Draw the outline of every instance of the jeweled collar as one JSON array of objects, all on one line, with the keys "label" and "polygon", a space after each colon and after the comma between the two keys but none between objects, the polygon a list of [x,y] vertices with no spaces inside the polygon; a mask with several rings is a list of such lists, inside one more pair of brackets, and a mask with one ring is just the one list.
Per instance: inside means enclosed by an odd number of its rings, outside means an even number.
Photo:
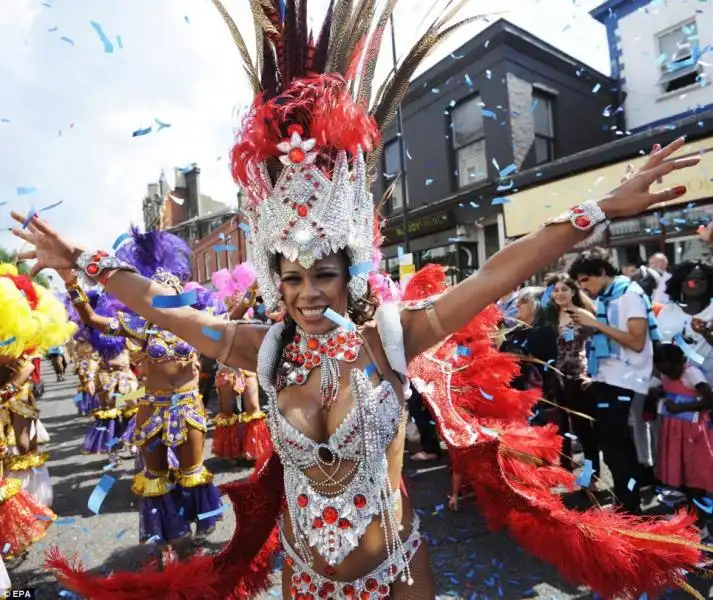
[{"label": "jeweled collar", "polygon": [[322,380],[321,384],[322,398],[322,407],[328,410],[338,395],[339,373],[338,361],[352,363],[357,360],[363,342],[360,336],[354,331],[348,331],[342,327],[338,327],[328,333],[315,335],[307,333],[298,327],[292,342],[286,346],[281,359],[281,365],[278,375],[278,389],[294,384],[303,385],[307,380],[311,371],[319,365],[322,369]]}]

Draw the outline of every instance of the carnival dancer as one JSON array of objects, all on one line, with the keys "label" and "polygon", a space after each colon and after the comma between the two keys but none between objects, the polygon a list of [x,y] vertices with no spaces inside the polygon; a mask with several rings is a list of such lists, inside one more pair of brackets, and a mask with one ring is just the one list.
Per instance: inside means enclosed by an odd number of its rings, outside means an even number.
[{"label": "carnival dancer", "polygon": [[[44,354],[50,347],[65,343],[74,333],[75,327],[69,320],[63,306],[47,289],[35,284],[26,275],[20,275],[14,265],[4,263],[0,268],[1,279],[11,282],[24,296],[31,311],[30,322],[23,323],[22,327],[30,327],[29,339],[22,354],[11,364],[4,367],[12,372],[11,388],[15,390],[6,400],[6,407],[9,414],[15,443],[15,453],[6,458],[6,466],[9,476],[21,480],[23,486],[37,501],[49,507],[52,502],[52,483],[45,464],[49,455],[38,450],[38,442],[46,442],[46,430],[38,426],[40,412],[35,400],[31,378],[35,369],[31,358],[37,353]],[[17,317],[11,314],[1,316],[11,320]],[[4,345],[0,350],[6,350]]]},{"label": "carnival dancer", "polygon": [[[252,462],[271,447],[270,434],[265,421],[266,415],[260,408],[258,384],[256,373],[242,369],[235,370],[220,364],[216,378],[216,385],[220,402],[220,411],[217,417],[212,450],[215,455],[223,458],[234,459],[243,458]],[[252,263],[246,262],[235,267],[232,272],[225,269],[213,273],[211,280],[216,289],[216,297],[224,301],[228,309],[224,314],[225,318],[241,321],[245,316],[249,316],[257,297],[255,271]],[[242,409],[239,415],[235,413],[237,396],[241,396]]]},{"label": "carnival dancer", "polygon": [[[210,534],[221,517],[219,510],[221,502],[211,474],[203,464],[203,451],[206,429],[206,418],[198,388],[199,367],[195,349],[171,333],[134,314],[118,311],[116,319],[103,317],[93,311],[83,299],[82,289],[72,274],[62,271],[62,276],[84,322],[107,336],[125,335],[140,345],[147,362],[145,395],[138,400],[139,409],[131,442],[141,450],[144,469],[133,478],[132,491],[140,497],[140,540],[144,542],[150,539],[160,545],[167,545],[182,553],[190,550],[193,534],[191,523],[196,523],[195,539],[199,540]],[[191,274],[191,251],[178,236],[163,232],[140,233],[133,228],[129,238],[117,252],[138,270],[157,283],[166,302],[182,301],[183,287]],[[180,466],[174,477],[169,470],[167,449],[174,449]],[[185,296],[193,298],[188,304],[189,309],[198,295],[194,290]]]},{"label": "carnival dancer", "polygon": [[[123,409],[117,406],[117,399],[137,391],[138,383],[130,367],[130,353],[126,337],[107,335],[85,324],[89,343],[99,356],[99,366],[97,374],[97,390],[98,408],[91,413],[92,420],[83,441],[82,454],[107,454],[112,462],[118,461],[118,453],[121,448],[121,436],[124,428]],[[83,319],[83,302],[104,319],[116,318],[117,311],[123,307],[116,299],[104,293],[98,293],[94,289],[81,296],[69,294],[79,319]]]},{"label": "carnival dancer", "polygon": [[65,296],[63,300],[71,321],[78,325],[78,330],[72,341],[70,358],[73,363],[75,373],[78,379],[77,394],[74,400],[79,414],[84,416],[89,415],[99,408],[96,385],[100,359],[99,354],[92,346],[89,340],[89,330],[81,321],[73,305]]},{"label": "carnival dancer", "polygon": [[[682,187],[651,193],[649,187],[672,171],[698,164],[699,157],[671,158],[685,142],[681,139],[652,154],[640,172],[598,202],[587,201],[501,250],[468,279],[441,294],[404,307],[385,300],[374,315],[374,298],[369,289],[369,272],[379,259],[372,244],[376,231],[368,168],[378,165],[380,131],[388,128],[416,67],[442,37],[458,28],[440,17],[383,85],[375,103],[369,97],[381,37],[394,2],[373,23],[374,4],[335,1],[313,46],[307,25],[306,2],[287,1],[284,21],[277,1],[253,2],[263,71],[248,63],[246,69],[258,94],[232,154],[234,174],[249,198],[251,243],[259,288],[268,312],[284,299],[286,319],[271,327],[226,321],[188,307],[163,308],[164,287],[138,274],[129,262],[103,252],[85,251],[61,237],[39,216],[13,233],[35,247],[20,256],[38,261],[35,272],[45,267],[77,268],[161,330],[168,330],[228,366],[256,371],[269,398],[268,419],[275,451],[260,461],[251,480],[224,485],[236,512],[236,532],[221,554],[168,565],[163,572],[149,570],[93,578],[54,551],[48,561],[66,587],[91,598],[249,598],[267,586],[271,555],[280,543],[284,549],[283,597],[434,599],[435,585],[415,511],[401,485],[409,361],[415,369],[419,391],[431,407],[443,439],[462,459],[460,471],[475,490],[493,528],[507,526],[520,544],[555,564],[569,580],[587,585],[604,597],[635,598],[681,583],[682,572],[694,570],[702,557],[692,517],[683,513],[664,521],[596,509],[581,513],[568,510],[551,489],[562,483],[573,485],[574,475],[557,466],[561,441],[551,427],[527,427],[529,397],[507,387],[514,371],[487,367],[475,361],[469,372],[481,370],[492,390],[478,387],[462,392],[452,386],[457,345],[468,345],[471,352],[489,343],[487,323],[472,320],[491,303],[577,245],[590,243],[602,235],[610,218],[628,217],[686,193]],[[493,429],[467,408],[459,410],[452,401],[483,405],[484,393],[496,401],[480,411],[516,408]],[[218,0],[213,0],[247,56],[239,31]],[[17,222],[25,223],[25,215],[12,213]],[[447,344],[448,358],[436,353]]]},{"label": "carnival dancer", "polygon": [[[28,351],[38,344],[45,349],[60,342],[55,332],[45,330],[43,335],[39,329],[46,319],[34,313],[30,303],[34,296],[23,292],[30,289],[25,277],[18,287],[11,277],[3,276],[0,280],[0,339],[4,340],[0,348],[0,547],[2,551],[0,558],[0,592],[8,590],[10,583],[1,560],[10,560],[23,556],[30,546],[41,538],[57,516],[44,504],[36,500],[24,487],[29,482],[21,472],[23,479],[8,477],[8,473],[4,468],[4,462],[15,460],[11,453],[15,446],[13,420],[17,421],[16,415],[8,411],[8,402],[16,402],[17,390],[26,384],[26,372],[34,366],[26,358]],[[4,273],[15,273],[14,269],[2,264],[0,268]],[[51,487],[48,493],[42,489],[44,500],[51,500]],[[22,428],[21,433],[25,434],[28,428]],[[43,470],[41,464],[38,469]]]}]

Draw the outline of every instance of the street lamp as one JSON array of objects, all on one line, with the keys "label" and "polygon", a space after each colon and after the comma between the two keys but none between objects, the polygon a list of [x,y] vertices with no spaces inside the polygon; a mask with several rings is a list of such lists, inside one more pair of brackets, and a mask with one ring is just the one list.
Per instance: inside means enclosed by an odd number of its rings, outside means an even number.
[{"label": "street lamp", "polygon": [[[407,171],[405,159],[406,154],[403,133],[403,120],[401,104],[397,105],[397,133],[399,150],[400,166],[400,182],[402,194],[402,213],[403,245],[404,253],[409,253],[408,216],[408,209],[409,203],[408,198],[407,175]],[[394,16],[392,12],[390,17],[393,65],[395,71],[397,66],[397,57]]]}]

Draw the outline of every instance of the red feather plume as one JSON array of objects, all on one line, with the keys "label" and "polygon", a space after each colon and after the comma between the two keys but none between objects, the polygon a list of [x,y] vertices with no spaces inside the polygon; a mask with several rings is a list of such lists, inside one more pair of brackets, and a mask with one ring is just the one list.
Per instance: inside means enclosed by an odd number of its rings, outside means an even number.
[{"label": "red feather plume", "polygon": [[12,280],[16,288],[23,293],[29,304],[32,309],[35,310],[39,302],[39,298],[32,282],[28,276],[24,275],[19,275],[5,274],[3,276]]},{"label": "red feather plume", "polygon": [[[409,374],[428,404],[442,438],[447,442],[454,468],[474,490],[476,500],[491,530],[507,528],[511,536],[530,553],[554,565],[572,583],[586,585],[604,598],[638,598],[644,593],[655,595],[681,582],[682,572],[696,569],[702,557],[699,535],[693,526],[695,516],[683,510],[670,519],[629,516],[613,510],[591,509],[585,512],[570,511],[552,490],[559,486],[574,490],[574,475],[558,466],[562,442],[554,426],[532,427],[526,424],[537,395],[510,389],[509,383],[518,371],[516,357],[498,352],[491,339],[501,315],[495,307],[488,307],[465,328],[436,348],[416,358],[409,366]],[[423,299],[446,289],[441,267],[429,267],[412,277],[406,291],[407,300]],[[467,348],[468,352],[456,351],[458,346]]]}]

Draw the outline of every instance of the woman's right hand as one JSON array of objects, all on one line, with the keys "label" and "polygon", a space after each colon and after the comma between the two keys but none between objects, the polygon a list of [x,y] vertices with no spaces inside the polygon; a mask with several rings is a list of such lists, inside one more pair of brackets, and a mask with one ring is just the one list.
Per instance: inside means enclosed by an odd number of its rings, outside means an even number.
[{"label": "woman's right hand", "polygon": [[[18,259],[23,260],[37,259],[36,263],[32,268],[31,273],[32,277],[45,268],[64,269],[71,269],[75,267],[76,260],[82,249],[62,237],[43,220],[35,214],[27,223],[27,227],[16,227],[11,230],[13,234],[32,245],[34,249],[18,253]],[[10,215],[18,222],[24,225],[27,220],[26,216],[13,211]]]}]

